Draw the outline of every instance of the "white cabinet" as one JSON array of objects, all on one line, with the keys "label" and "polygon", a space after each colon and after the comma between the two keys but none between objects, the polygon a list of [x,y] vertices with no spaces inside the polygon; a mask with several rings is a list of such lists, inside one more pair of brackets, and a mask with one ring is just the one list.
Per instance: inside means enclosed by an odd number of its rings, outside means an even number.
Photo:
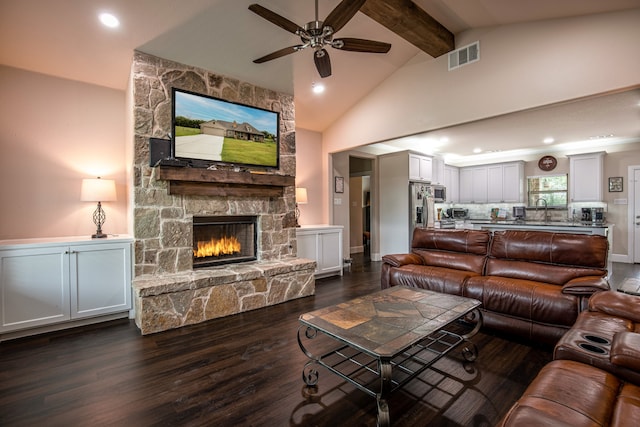
[{"label": "white cabinet", "polygon": [[444,158],[435,155],[432,159],[432,172],[431,183],[436,184],[445,185],[446,178]]},{"label": "white cabinet", "polygon": [[601,202],[603,199],[603,174],[604,152],[593,153],[569,156],[569,196],[571,202]]},{"label": "white cabinet", "polygon": [[481,166],[465,167],[460,169],[460,179],[459,202],[464,203],[519,203],[524,201],[524,162],[511,162]]},{"label": "white cabinet", "polygon": [[297,254],[299,258],[303,258],[315,260],[317,264],[315,272],[316,277],[323,277],[337,274],[342,275],[343,270],[342,265],[343,258],[342,253],[342,238],[343,226],[317,225],[315,226],[302,226],[296,230],[297,244]]},{"label": "white cabinet", "polygon": [[433,171],[433,162],[432,158],[411,153],[409,153],[409,180],[428,181],[432,181]]},{"label": "white cabinet", "polygon": [[503,190],[503,169],[502,165],[499,164],[495,165],[491,165],[487,166],[487,202],[493,203],[498,202],[502,202]]},{"label": "white cabinet", "polygon": [[0,242],[0,332],[4,333],[121,312],[128,312],[131,308],[131,238],[101,241],[79,238],[68,241],[48,241],[42,242],[8,241]]},{"label": "white cabinet", "polygon": [[447,194],[447,203],[458,203],[460,199],[459,194],[460,183],[459,182],[459,168],[454,166],[446,165],[444,167],[444,184],[446,188]]},{"label": "white cabinet", "polygon": [[524,202],[524,162],[512,162],[508,163],[495,164],[487,166],[488,191],[488,195],[487,199],[489,203],[519,203]]},{"label": "white cabinet", "polygon": [[481,166],[479,167],[466,167],[460,169],[460,187],[459,194],[461,203],[486,203],[488,195],[487,190],[487,166]]}]

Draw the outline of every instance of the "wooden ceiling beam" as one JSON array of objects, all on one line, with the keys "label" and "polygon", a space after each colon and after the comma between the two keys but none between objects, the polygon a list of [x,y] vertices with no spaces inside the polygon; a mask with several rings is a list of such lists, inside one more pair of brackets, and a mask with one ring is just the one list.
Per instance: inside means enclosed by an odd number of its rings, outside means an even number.
[{"label": "wooden ceiling beam", "polygon": [[363,13],[411,43],[433,57],[437,57],[455,49],[454,35],[441,24],[411,0],[367,0],[360,10]]}]

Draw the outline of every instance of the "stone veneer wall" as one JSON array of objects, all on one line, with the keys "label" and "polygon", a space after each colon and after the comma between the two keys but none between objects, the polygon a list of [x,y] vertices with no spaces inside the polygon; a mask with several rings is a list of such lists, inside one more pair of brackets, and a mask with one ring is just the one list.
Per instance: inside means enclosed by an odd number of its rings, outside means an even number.
[{"label": "stone veneer wall", "polygon": [[293,96],[265,89],[208,71],[136,52],[133,65],[134,131],[134,209],[135,275],[175,273],[192,270],[192,215],[258,215],[258,260],[269,261],[295,255],[295,187],[286,187],[282,198],[205,197],[174,195],[167,194],[167,182],[155,180],[155,169],[149,166],[149,137],[167,138],[171,131],[171,88],[175,87],[249,105],[280,112],[280,168],[276,174],[295,176],[295,126]]},{"label": "stone veneer wall", "polygon": [[[254,198],[171,195],[167,193],[167,182],[155,179],[156,168],[149,167],[149,137],[167,138],[171,131],[171,88],[174,87],[280,112],[280,169],[266,173],[295,176],[295,129],[293,97],[204,70],[136,52],[132,70],[134,113],[134,162],[133,166],[134,212],[134,295],[136,322],[143,334],[200,322],[218,317],[258,308],[313,294],[315,290],[314,270],[316,262],[296,259],[295,198],[294,186],[284,188],[283,196]],[[257,261],[192,271],[192,219],[194,215],[258,215]]]}]

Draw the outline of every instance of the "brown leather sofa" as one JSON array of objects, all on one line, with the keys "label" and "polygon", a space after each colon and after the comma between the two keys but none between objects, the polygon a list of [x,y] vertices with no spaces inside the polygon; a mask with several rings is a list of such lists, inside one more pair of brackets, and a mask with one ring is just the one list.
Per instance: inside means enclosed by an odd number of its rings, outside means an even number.
[{"label": "brown leather sofa", "polygon": [[470,297],[481,301],[484,326],[540,343],[554,345],[575,322],[580,312],[587,308],[589,296],[596,292],[609,289],[607,270],[608,241],[604,236],[515,230],[490,232],[478,230],[451,230],[416,228],[412,236],[411,253],[384,255],[381,273],[381,288],[403,285]]},{"label": "brown leather sofa", "polygon": [[640,426],[640,297],[609,291],[596,294],[590,299],[588,311],[581,312],[575,324],[557,344],[554,351],[554,360],[544,367],[499,424],[501,427],[538,426]]}]

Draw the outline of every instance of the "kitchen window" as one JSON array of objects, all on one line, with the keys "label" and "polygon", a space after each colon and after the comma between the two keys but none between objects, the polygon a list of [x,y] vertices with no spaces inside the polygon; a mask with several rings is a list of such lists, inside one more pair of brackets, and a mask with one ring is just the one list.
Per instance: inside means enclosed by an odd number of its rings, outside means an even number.
[{"label": "kitchen window", "polygon": [[551,175],[527,177],[528,199],[528,208],[544,207],[545,203],[539,200],[546,200],[547,207],[566,208],[568,201],[568,179],[566,174],[560,175]]}]

